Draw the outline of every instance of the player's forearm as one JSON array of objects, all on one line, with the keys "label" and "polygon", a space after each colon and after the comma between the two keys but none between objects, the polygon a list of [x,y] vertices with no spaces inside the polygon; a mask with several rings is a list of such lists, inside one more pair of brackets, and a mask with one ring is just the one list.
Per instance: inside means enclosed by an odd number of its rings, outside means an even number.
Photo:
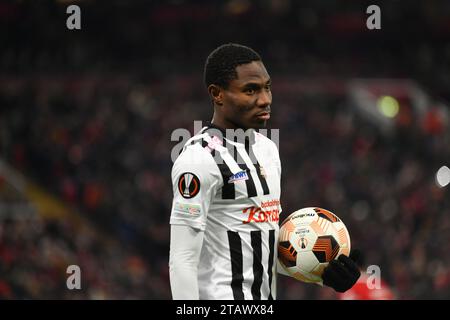
[{"label": "player's forearm", "polygon": [[197,267],[189,266],[180,266],[176,264],[172,264],[170,267],[170,282],[172,294],[172,298],[175,300],[198,300],[199,298],[198,284],[197,273]]},{"label": "player's forearm", "polygon": [[169,268],[170,282],[173,299],[178,300],[182,299],[193,300],[199,300],[198,279],[198,266],[201,249],[203,241],[203,231],[198,230],[186,225],[171,225],[171,232],[170,250],[169,261]]}]

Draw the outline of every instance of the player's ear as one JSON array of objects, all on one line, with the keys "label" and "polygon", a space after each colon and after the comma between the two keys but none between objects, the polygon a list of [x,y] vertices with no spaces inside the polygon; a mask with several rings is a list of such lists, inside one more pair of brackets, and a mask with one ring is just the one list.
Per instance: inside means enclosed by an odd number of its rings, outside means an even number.
[{"label": "player's ear", "polygon": [[215,104],[220,106],[223,105],[223,92],[219,86],[212,84],[208,86],[208,91],[210,95],[211,98]]}]

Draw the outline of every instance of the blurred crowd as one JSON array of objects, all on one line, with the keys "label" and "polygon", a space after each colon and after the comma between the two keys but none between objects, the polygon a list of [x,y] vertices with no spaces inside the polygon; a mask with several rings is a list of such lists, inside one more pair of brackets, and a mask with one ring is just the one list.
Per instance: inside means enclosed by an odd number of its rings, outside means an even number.
[{"label": "blurred crowd", "polygon": [[[438,186],[436,182],[436,171],[450,159],[450,131],[448,126],[436,131],[430,130],[419,117],[414,116],[406,126],[398,124],[397,130],[393,136],[384,136],[375,125],[366,122],[353,112],[350,103],[322,95],[314,97],[293,98],[294,103],[280,104],[278,113],[286,113],[285,119],[277,117],[277,124],[281,129],[281,157],[284,171],[282,204],[287,214],[301,207],[318,206],[332,209],[346,224],[351,235],[353,247],[361,249],[366,255],[366,264],[380,266],[382,276],[395,290],[399,299],[409,299],[450,298],[450,260],[448,256],[450,235],[450,203],[449,190]],[[290,281],[286,281],[293,293],[285,295],[290,298],[301,296],[309,299],[312,293],[304,286],[299,286]],[[332,297],[330,291],[316,288],[313,297]],[[283,139],[283,131],[289,132],[289,139]]]},{"label": "blurred crowd", "polygon": [[[30,201],[26,195],[7,182],[4,176],[0,176],[0,299],[156,299],[169,296],[166,278],[163,274],[168,272],[165,264],[157,263],[150,265],[136,250],[125,245],[119,245],[118,240],[104,234],[84,219],[76,219],[60,212],[53,216],[45,212],[38,213],[38,205]],[[75,274],[71,267],[78,267],[79,273]],[[74,289],[75,284],[80,285]]]},{"label": "blurred crowd", "polygon": [[[450,8],[444,1],[421,3],[413,1],[401,11],[398,2],[387,5],[383,19],[384,30],[369,35],[360,29],[365,20],[364,1],[316,1],[312,3],[293,1],[263,1],[258,6],[249,1],[207,1],[137,2],[132,6],[122,1],[100,2],[79,1],[83,16],[82,31],[75,33],[64,28],[66,15],[62,4],[51,0],[40,3],[14,2],[0,5],[0,33],[6,33],[5,48],[0,54],[0,156],[25,175],[83,213],[98,231],[109,235],[114,241],[105,243],[96,233],[75,227],[68,221],[31,215],[24,218],[9,215],[0,222],[0,298],[111,298],[170,299],[168,273],[169,219],[172,195],[170,176],[171,152],[177,141],[171,141],[171,133],[178,128],[193,130],[193,120],[210,121],[212,110],[202,83],[202,69],[205,57],[215,46],[228,41],[241,42],[253,47],[260,52],[273,78],[273,118],[269,127],[280,129],[280,153],[283,171],[282,190],[282,218],[301,207],[320,206],[333,211],[344,220],[350,232],[353,245],[365,252],[367,265],[379,265],[382,277],[400,299],[450,298],[450,189],[436,186],[435,173],[450,157],[450,128],[443,120],[431,123],[417,114],[399,120],[392,135],[384,135],[376,125],[361,117],[347,98],[344,81],[353,77],[407,77],[415,79],[436,99],[450,100],[450,29],[448,25]],[[332,291],[279,276],[278,295],[280,299],[336,298]],[[65,287],[65,268],[69,264],[86,265],[84,289],[75,294]],[[301,79],[330,79],[339,85],[296,86]]]},{"label": "blurred crowd", "polygon": [[[384,77],[413,77],[420,80],[435,94],[444,95],[449,99],[450,75],[450,2],[443,0],[426,1],[416,0],[383,1],[361,0],[265,0],[261,1],[241,0],[172,0],[102,1],[76,0],[69,3],[63,0],[19,1],[0,2],[0,35],[3,39],[0,54],[0,72],[10,74],[116,72],[133,73],[149,80],[182,73],[197,73],[211,49],[225,42],[243,43],[262,53],[271,70],[303,76]],[[368,5],[379,4],[381,11],[381,29],[369,31],[366,26]],[[81,30],[68,30],[66,26],[68,4],[79,5],[81,12]]]},{"label": "blurred crowd", "polygon": [[[119,246],[99,241],[98,236],[84,228],[74,228],[71,223],[62,219],[48,219],[37,216],[26,216],[16,213],[15,215],[1,220],[0,227],[0,299],[156,299],[169,296],[169,291],[166,282],[159,274],[165,270],[158,270],[158,265],[152,266],[145,262],[140,255],[129,253]],[[80,271],[80,288],[69,290],[67,283],[77,283],[70,276],[74,274],[73,270],[67,268],[74,265],[78,266]]]}]

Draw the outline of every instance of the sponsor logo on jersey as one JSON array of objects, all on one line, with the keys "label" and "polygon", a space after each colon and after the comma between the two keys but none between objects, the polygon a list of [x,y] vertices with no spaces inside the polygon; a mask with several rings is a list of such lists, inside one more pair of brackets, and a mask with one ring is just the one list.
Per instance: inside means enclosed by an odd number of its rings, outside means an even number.
[{"label": "sponsor logo on jersey", "polygon": [[186,172],[182,174],[181,174],[179,179],[178,182],[178,190],[183,197],[187,199],[195,197],[199,192],[200,190],[200,182],[197,176],[194,174],[190,172]]},{"label": "sponsor logo on jersey", "polygon": [[175,210],[181,213],[187,213],[187,214],[196,216],[200,214],[201,210],[201,206],[198,204],[192,204],[176,202],[175,205]]},{"label": "sponsor logo on jersey", "polygon": [[233,183],[237,181],[246,180],[250,179],[249,178],[248,175],[246,171],[242,171],[233,175],[229,178],[228,183]]},{"label": "sponsor logo on jersey", "polygon": [[275,222],[279,221],[279,215],[280,211],[277,207],[277,209],[269,210],[263,210],[259,207],[257,207],[251,206],[253,207],[244,208],[243,213],[248,215],[247,219],[243,220],[243,224],[247,224],[253,222],[257,223],[266,222]]},{"label": "sponsor logo on jersey", "polygon": [[273,200],[262,202],[261,203],[261,208],[265,208],[267,207],[274,206],[278,207],[280,204],[280,200],[276,199],[273,199]]}]

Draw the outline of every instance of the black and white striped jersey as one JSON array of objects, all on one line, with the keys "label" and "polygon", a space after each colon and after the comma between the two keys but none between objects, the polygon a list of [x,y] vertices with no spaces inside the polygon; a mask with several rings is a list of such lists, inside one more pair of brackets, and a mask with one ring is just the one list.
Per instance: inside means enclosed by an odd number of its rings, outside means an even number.
[{"label": "black and white striped jersey", "polygon": [[204,238],[198,270],[199,299],[276,299],[276,270],[277,252],[276,247],[279,229],[278,221],[281,210],[280,199],[280,186],[281,166],[278,149],[274,142],[251,128],[245,132],[249,135],[244,139],[228,139],[223,131],[218,136],[216,127],[205,127],[196,135],[188,140],[172,168],[172,179],[174,196],[171,214],[170,223],[187,225],[204,230]]}]

